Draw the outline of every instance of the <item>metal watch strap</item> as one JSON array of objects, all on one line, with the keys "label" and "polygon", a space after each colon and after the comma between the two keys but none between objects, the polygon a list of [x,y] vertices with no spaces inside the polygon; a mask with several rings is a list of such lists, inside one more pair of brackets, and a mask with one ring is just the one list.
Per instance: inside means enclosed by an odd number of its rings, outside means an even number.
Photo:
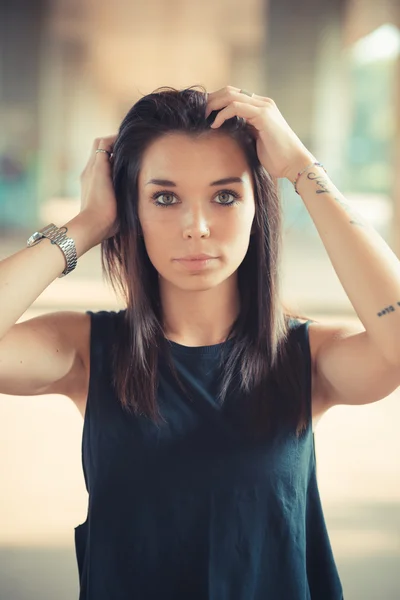
[{"label": "metal watch strap", "polygon": [[77,256],[75,243],[73,239],[66,236],[67,229],[65,227],[59,228],[52,223],[40,230],[40,239],[44,237],[50,239],[51,243],[56,245],[60,248],[64,255],[67,263],[66,267],[59,277],[60,278],[68,274],[73,270],[74,270],[77,264]]}]

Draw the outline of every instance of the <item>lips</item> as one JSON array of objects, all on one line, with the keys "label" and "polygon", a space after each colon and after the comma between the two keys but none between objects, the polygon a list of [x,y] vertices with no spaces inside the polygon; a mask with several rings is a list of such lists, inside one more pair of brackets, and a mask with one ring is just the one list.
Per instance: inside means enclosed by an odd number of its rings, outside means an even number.
[{"label": "lips", "polygon": [[207,254],[200,254],[196,255],[191,255],[179,258],[180,259],[175,259],[178,260],[192,261],[201,260],[206,260],[214,258],[216,258],[212,256]]},{"label": "lips", "polygon": [[175,262],[179,264],[184,268],[190,271],[200,271],[204,269],[208,269],[209,268],[216,263],[216,257],[207,256],[206,258],[194,259],[193,258],[189,259],[175,259]]}]

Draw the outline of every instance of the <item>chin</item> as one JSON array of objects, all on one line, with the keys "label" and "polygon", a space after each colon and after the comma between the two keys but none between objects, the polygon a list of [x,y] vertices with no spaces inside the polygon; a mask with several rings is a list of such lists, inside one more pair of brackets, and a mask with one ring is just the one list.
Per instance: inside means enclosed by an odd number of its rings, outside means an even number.
[{"label": "chin", "polygon": [[225,274],[221,273],[192,272],[176,278],[176,272],[173,276],[168,278],[161,276],[165,283],[183,291],[193,292],[197,291],[199,292],[211,290],[225,283],[234,273]]}]

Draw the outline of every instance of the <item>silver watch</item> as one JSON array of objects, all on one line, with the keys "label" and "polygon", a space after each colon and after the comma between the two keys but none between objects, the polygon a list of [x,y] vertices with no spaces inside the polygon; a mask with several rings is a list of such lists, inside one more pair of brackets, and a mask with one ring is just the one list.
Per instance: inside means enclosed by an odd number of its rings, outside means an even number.
[{"label": "silver watch", "polygon": [[77,266],[77,255],[75,243],[73,239],[66,236],[67,228],[64,227],[60,228],[56,227],[52,222],[50,224],[32,234],[27,241],[27,246],[30,247],[34,245],[44,238],[50,239],[52,244],[58,245],[65,257],[67,266],[59,277],[60,278],[70,273]]}]

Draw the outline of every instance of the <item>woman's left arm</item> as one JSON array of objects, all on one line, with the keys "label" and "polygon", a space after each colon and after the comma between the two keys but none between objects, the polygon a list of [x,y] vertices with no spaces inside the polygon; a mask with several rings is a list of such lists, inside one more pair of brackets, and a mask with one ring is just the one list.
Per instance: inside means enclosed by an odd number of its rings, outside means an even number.
[{"label": "woman's left arm", "polygon": [[[338,404],[359,405],[371,403],[384,398],[400,386],[400,262],[390,248],[373,227],[368,224],[349,204],[321,167],[313,166],[301,175],[297,183],[297,189],[317,229],[335,270],[364,328],[365,332],[355,332],[353,328],[317,325],[317,338],[323,338],[314,355],[314,378],[318,397],[326,409]],[[310,156],[305,154],[297,163],[293,172],[287,174],[293,183],[298,173],[310,164]]]},{"label": "woman's left arm", "polygon": [[[297,189],[316,227],[339,279],[365,330],[360,332],[348,327],[317,326],[319,341],[313,359],[313,365],[318,385],[318,394],[327,409],[336,404],[366,404],[383,398],[400,386],[400,261],[374,228],[363,220],[352,208],[321,167],[313,165],[298,178]],[[219,111],[210,127],[217,128],[226,120],[235,116],[244,118],[252,127],[255,133],[258,158],[266,170],[274,178],[287,178],[293,183],[300,172],[316,160],[288,124],[271,98],[248,93],[229,86],[208,95],[207,117],[213,110]]]},{"label": "woman's left arm", "polygon": [[[387,361],[400,369],[400,261],[375,229],[370,225],[352,208],[321,167],[315,165],[299,177],[297,189],[316,227],[339,279],[347,295],[367,333],[370,341]],[[286,176],[295,181],[298,172],[310,164],[310,156],[305,155],[293,167],[293,171]]]}]

